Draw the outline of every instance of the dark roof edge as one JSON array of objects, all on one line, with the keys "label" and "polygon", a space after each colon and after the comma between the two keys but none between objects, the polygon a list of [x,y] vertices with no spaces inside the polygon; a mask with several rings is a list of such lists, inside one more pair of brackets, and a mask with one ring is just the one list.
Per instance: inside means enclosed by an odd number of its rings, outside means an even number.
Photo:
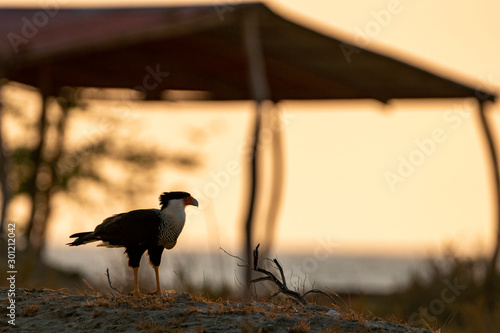
[{"label": "dark roof edge", "polygon": [[[498,96],[497,93],[485,87],[477,87],[479,83],[478,81],[475,88],[463,80],[458,80],[451,78],[449,74],[442,74],[432,69],[427,69],[425,64],[423,66],[415,64],[415,60],[409,60],[404,58],[391,55],[383,51],[376,50],[375,48],[359,47],[350,42],[345,41],[345,37],[339,37],[332,34],[328,34],[310,27],[306,24],[300,23],[281,14],[263,3],[245,3],[244,5],[252,5],[259,4],[262,8],[279,17],[292,23],[328,38],[333,38],[338,40],[345,44],[369,53],[390,59],[394,61],[427,73],[431,75],[474,92],[470,97],[474,97],[480,101],[488,101],[495,102]],[[405,53],[399,49],[386,45],[383,46],[386,48],[391,48],[396,51]],[[431,62],[420,58],[421,62]],[[435,66],[443,66],[439,64],[434,63]],[[373,43],[380,45],[380,43],[376,41]],[[461,74],[457,72],[457,75],[462,76]],[[455,71],[454,69],[450,69],[450,71]],[[300,12],[295,14],[300,15]]]}]

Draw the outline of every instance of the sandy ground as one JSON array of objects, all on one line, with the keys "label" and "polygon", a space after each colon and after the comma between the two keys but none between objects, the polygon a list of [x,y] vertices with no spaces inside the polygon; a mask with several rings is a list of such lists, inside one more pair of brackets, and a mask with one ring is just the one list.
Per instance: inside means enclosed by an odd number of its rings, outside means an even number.
[{"label": "sandy ground", "polygon": [[198,296],[170,291],[161,296],[145,296],[139,300],[129,296],[114,297],[99,295],[81,295],[45,289],[16,289],[15,298],[15,326],[8,323],[10,314],[8,289],[0,288],[1,316],[0,331],[35,332],[92,332],[105,330],[109,332],[274,332],[388,332],[401,333],[406,332],[431,333],[427,330],[411,328],[392,322],[360,320],[353,314],[332,314],[331,309],[315,305],[302,306],[291,303],[283,304],[264,302],[247,302],[241,303],[224,301],[212,302]]}]

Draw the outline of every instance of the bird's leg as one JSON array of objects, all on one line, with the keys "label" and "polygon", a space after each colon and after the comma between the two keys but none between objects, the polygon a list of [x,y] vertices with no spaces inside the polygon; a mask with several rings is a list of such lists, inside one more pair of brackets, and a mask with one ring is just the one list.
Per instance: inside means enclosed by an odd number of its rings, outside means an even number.
[{"label": "bird's leg", "polygon": [[135,298],[140,298],[141,296],[139,289],[138,278],[138,273],[139,267],[135,267],[133,268],[134,276],[134,287],[133,296],[137,297]]},{"label": "bird's leg", "polygon": [[153,266],[155,272],[156,282],[156,287],[157,287],[156,291],[152,292],[152,294],[154,294],[161,295],[162,293],[160,285],[159,272],[159,267],[157,266]]}]

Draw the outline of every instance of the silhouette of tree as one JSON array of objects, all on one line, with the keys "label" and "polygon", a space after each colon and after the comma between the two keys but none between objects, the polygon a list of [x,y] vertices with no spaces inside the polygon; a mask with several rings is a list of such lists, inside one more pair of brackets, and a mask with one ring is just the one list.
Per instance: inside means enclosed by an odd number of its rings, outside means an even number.
[{"label": "silhouette of tree", "polygon": [[[1,162],[0,175],[2,194],[2,233],[8,217],[8,210],[13,200],[18,196],[28,196],[30,204],[30,211],[27,223],[17,228],[18,244],[26,243],[26,251],[32,258],[39,258],[44,248],[55,195],[64,192],[66,196],[80,202],[82,194],[76,189],[78,183],[89,182],[97,184],[112,197],[119,200],[135,198],[151,189],[151,178],[159,165],[173,165],[184,168],[196,167],[199,163],[194,155],[168,154],[160,152],[154,147],[139,147],[132,142],[124,142],[116,143],[111,131],[102,131],[101,135],[88,140],[76,148],[68,148],[67,126],[74,110],[86,110],[86,104],[77,98],[78,89],[62,89],[58,97],[43,96],[42,101],[42,109],[35,127],[37,141],[35,145],[23,143],[7,147],[5,143],[5,132],[0,131]],[[102,170],[103,162],[115,163],[128,178],[123,184],[117,184],[110,181]],[[0,104],[0,127],[1,129],[7,112],[16,113],[15,106],[8,105],[4,99],[4,105]],[[121,120],[112,116],[106,122],[115,125]],[[25,122],[20,126],[29,127]],[[23,115],[19,115],[18,120],[22,120]]]}]

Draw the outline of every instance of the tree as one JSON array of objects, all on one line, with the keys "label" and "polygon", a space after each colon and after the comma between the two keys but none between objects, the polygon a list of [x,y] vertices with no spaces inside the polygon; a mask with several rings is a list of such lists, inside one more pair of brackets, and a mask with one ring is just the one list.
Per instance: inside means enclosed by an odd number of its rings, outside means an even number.
[{"label": "tree", "polygon": [[[198,163],[194,156],[187,155],[159,153],[154,147],[139,147],[131,142],[127,142],[117,145],[114,139],[112,130],[105,131],[74,148],[68,147],[67,127],[68,121],[76,110],[85,110],[86,106],[79,97],[79,90],[67,88],[61,91],[58,97],[43,96],[41,109],[36,123],[31,129],[37,140],[35,145],[6,143],[6,132],[0,132],[0,142],[2,167],[0,169],[0,180],[2,184],[2,230],[8,215],[9,206],[15,197],[23,195],[28,197],[30,202],[30,211],[28,220],[24,226],[20,226],[17,236],[23,240],[30,255],[39,258],[44,248],[55,195],[62,193],[69,197],[80,201],[81,197],[76,185],[82,182],[91,182],[100,186],[102,190],[112,194],[116,199],[124,199],[116,193],[132,198],[147,191],[151,183],[147,180],[160,164],[168,164],[183,167],[196,167]],[[130,179],[120,186],[111,182],[102,171],[102,164],[107,162],[117,164]],[[0,111],[0,124],[4,126],[3,121],[7,112],[16,113],[15,105],[8,105],[4,98],[4,104]],[[111,116],[105,123],[117,125],[121,120]],[[29,131],[29,124],[21,124]],[[20,110],[21,117],[17,117],[18,122],[23,116]]]}]

